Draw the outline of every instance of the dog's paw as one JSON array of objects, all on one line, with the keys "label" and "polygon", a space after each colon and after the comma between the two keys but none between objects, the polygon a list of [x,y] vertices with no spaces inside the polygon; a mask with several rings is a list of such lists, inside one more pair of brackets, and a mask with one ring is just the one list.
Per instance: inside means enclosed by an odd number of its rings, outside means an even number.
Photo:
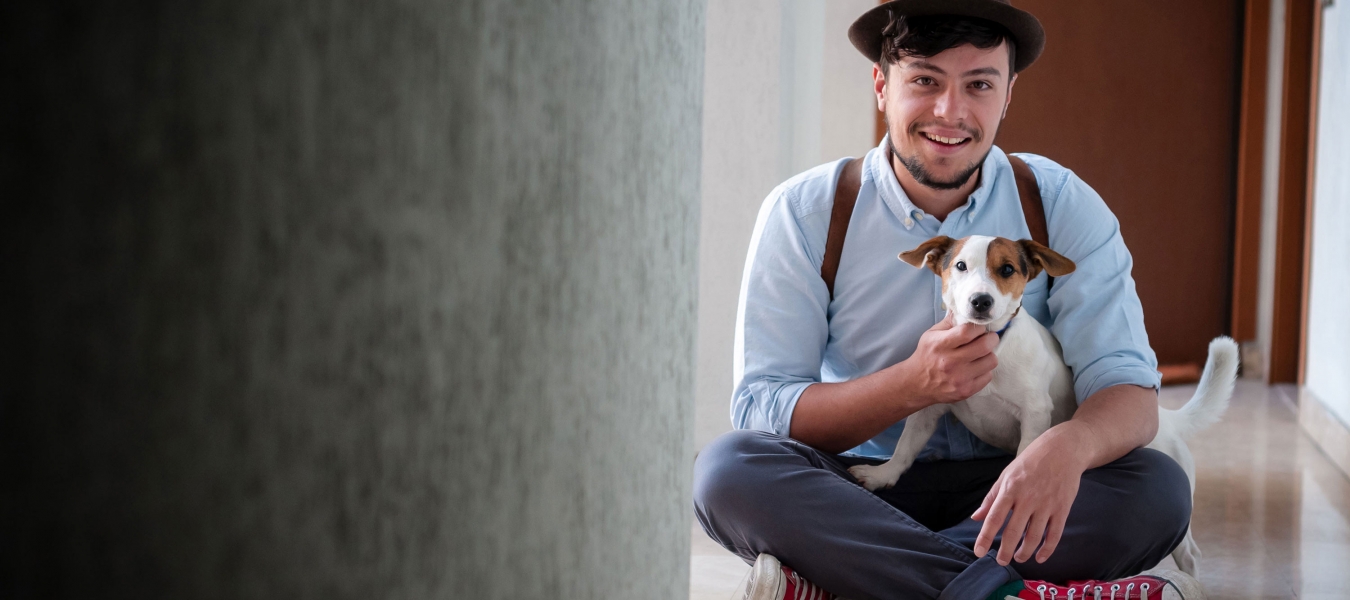
[{"label": "dog's paw", "polygon": [[888,469],[883,465],[857,465],[847,469],[869,492],[892,487],[898,480],[900,473]]}]

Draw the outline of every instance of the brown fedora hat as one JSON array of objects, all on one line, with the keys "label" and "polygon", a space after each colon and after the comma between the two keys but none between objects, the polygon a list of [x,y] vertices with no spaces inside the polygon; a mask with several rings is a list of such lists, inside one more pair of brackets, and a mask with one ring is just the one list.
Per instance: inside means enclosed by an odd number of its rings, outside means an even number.
[{"label": "brown fedora hat", "polygon": [[1032,64],[1043,51],[1045,39],[1044,30],[1036,17],[1027,12],[1014,8],[1008,0],[893,0],[867,11],[852,24],[848,33],[850,41],[861,53],[873,62],[879,62],[882,48],[882,32],[889,23],[892,14],[909,16],[948,15],[975,17],[998,23],[1009,31],[1016,45],[1014,72],[1020,72]]}]

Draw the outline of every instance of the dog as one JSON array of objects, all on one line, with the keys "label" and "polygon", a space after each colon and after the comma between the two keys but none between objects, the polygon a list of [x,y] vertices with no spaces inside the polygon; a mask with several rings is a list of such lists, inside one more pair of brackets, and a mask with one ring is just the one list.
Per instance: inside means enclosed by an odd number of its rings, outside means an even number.
[{"label": "dog", "polygon": [[[999,360],[990,383],[970,398],[952,404],[934,404],[909,416],[892,458],[882,465],[857,465],[848,470],[868,491],[892,487],[925,447],[944,413],[950,412],[975,435],[988,444],[1018,455],[1037,437],[1053,426],[1070,419],[1077,407],[1071,371],[1063,359],[1061,346],[1051,333],[1035,319],[1020,310],[1024,287],[1043,271],[1056,278],[1075,271],[1074,262],[1035,241],[973,235],[959,240],[940,235],[898,257],[916,268],[928,267],[942,279],[943,299],[956,324],[975,323],[1000,334],[1001,339],[995,352]],[[1180,410],[1159,409],[1158,434],[1147,446],[1169,455],[1184,469],[1194,494],[1195,483],[1194,460],[1184,440],[1220,419],[1232,395],[1238,362],[1238,347],[1230,337],[1219,337],[1210,342],[1207,362],[1195,394]],[[1172,555],[1180,569],[1195,577],[1201,553],[1189,530]]]}]

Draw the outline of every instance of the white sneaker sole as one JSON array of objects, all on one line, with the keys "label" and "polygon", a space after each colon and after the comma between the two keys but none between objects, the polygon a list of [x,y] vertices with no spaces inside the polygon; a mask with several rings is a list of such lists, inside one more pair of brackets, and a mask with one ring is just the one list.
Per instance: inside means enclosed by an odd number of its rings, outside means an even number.
[{"label": "white sneaker sole", "polygon": [[785,591],[786,582],[783,575],[780,562],[774,557],[768,554],[760,553],[757,558],[752,568],[749,582],[743,600],[781,600]]}]

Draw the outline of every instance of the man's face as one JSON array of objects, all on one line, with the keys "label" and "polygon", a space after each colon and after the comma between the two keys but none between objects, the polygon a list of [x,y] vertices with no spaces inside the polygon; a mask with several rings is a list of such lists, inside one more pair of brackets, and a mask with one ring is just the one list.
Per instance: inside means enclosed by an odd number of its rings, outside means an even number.
[{"label": "man's face", "polygon": [[889,67],[889,73],[882,73],[880,67],[874,67],[874,80],[879,108],[884,111],[890,138],[900,161],[918,183],[937,189],[956,189],[966,183],[979,167],[992,146],[1000,122],[1011,99],[1011,89],[1016,77],[1010,72],[1007,41],[997,47],[980,49],[968,44],[954,47],[928,58],[907,57]]}]

